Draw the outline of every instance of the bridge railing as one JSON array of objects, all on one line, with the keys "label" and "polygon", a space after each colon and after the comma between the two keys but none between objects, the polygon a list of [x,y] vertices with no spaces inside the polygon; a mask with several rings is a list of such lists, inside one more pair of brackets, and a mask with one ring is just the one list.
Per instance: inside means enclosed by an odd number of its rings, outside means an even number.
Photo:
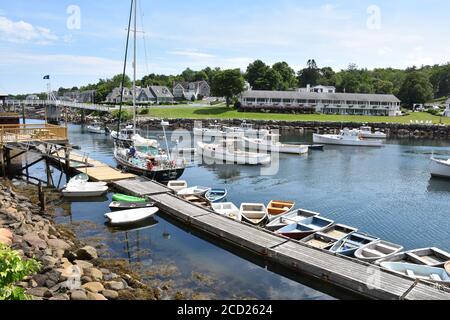
[{"label": "bridge railing", "polygon": [[27,124],[25,125],[21,124],[19,125],[0,125],[0,145],[4,146],[3,145],[7,143],[21,142],[34,141],[66,141],[68,138],[67,128],[59,126],[48,124]]},{"label": "bridge railing", "polygon": [[90,103],[83,103],[66,101],[54,100],[24,100],[20,101],[16,100],[5,100],[5,104],[9,106],[20,106],[24,105],[29,106],[46,106],[51,105],[60,107],[64,107],[89,110],[107,112],[118,108],[118,106],[109,106],[101,105]]}]

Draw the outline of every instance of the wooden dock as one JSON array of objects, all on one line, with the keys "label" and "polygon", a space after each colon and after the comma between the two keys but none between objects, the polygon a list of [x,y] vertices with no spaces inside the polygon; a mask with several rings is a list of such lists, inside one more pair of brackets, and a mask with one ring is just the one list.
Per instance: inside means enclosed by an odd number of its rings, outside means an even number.
[{"label": "wooden dock", "polygon": [[239,248],[262,256],[273,264],[278,264],[305,275],[311,276],[330,285],[347,290],[369,299],[400,300],[450,300],[450,289],[440,287],[424,282],[416,282],[408,278],[382,269],[377,266],[312,248],[306,245],[280,236],[262,229],[243,223],[239,223],[218,215],[208,210],[185,201],[175,195],[166,187],[143,178],[112,182],[114,187],[131,195],[150,198],[166,214],[180,221],[186,225],[227,243]]}]

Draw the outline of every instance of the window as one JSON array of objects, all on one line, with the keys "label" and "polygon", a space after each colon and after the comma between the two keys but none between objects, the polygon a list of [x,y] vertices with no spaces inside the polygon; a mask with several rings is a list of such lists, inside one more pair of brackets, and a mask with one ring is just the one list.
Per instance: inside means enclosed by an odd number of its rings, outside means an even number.
[{"label": "window", "polygon": [[277,98],[273,98],[272,101],[272,103],[280,103],[281,101],[281,99]]}]

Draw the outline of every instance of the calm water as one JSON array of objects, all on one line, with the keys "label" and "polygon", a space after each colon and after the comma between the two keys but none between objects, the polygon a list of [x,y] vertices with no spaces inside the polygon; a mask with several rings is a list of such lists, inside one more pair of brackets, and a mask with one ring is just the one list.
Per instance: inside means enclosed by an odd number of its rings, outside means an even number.
[{"label": "calm water", "polygon": [[[320,212],[335,221],[357,227],[362,231],[402,245],[407,249],[434,246],[450,251],[450,181],[431,179],[428,169],[430,156],[433,152],[444,155],[450,155],[450,142],[390,140],[384,148],[379,149],[327,146],[324,152],[315,151],[304,157],[281,155],[280,170],[276,176],[261,176],[258,168],[242,166],[205,166],[194,163],[181,178],[193,185],[203,185],[228,188],[229,193],[228,200],[238,205],[242,202],[267,202],[271,199],[295,200],[298,207]],[[87,203],[64,203],[63,208],[72,215],[59,217],[61,222],[79,224],[79,235],[90,241],[102,243],[105,255],[129,259],[134,269],[149,279],[155,279],[148,274],[159,267],[169,265],[178,267],[175,272],[167,277],[158,277],[159,280],[174,280],[180,287],[210,294],[214,298],[304,299],[328,299],[332,296],[341,298],[346,296],[342,292],[331,291],[307,279],[290,275],[282,270],[283,276],[268,270],[261,261],[252,257],[246,257],[228,248],[222,248],[184,230],[179,226],[158,216],[156,225],[144,230],[124,232],[108,229],[104,224],[103,214],[107,212],[111,194],[107,198]],[[70,138],[72,143],[80,146],[89,156],[113,165],[112,152],[112,142],[107,136],[90,134],[79,126],[70,126]],[[312,141],[310,136],[291,135],[283,137],[284,141],[299,142]],[[192,273],[203,273],[210,281],[199,283]],[[150,132],[150,136],[160,136],[161,132]]]}]

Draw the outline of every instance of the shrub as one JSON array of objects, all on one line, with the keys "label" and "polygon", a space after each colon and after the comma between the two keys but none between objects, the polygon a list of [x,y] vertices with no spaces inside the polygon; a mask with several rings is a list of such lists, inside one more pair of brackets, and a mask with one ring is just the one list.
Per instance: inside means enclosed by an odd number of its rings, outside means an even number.
[{"label": "shrub", "polygon": [[24,292],[22,288],[14,286],[16,283],[20,281],[25,277],[37,272],[40,268],[40,263],[33,259],[23,261],[18,252],[17,252],[4,245],[0,245],[0,300],[26,300],[30,299]]},{"label": "shrub", "polygon": [[127,121],[132,119],[133,117],[132,113],[125,110],[122,110],[120,114],[119,112],[119,110],[114,110],[112,113],[113,118],[118,119],[120,115],[122,121]]},{"label": "shrub", "polygon": [[141,115],[145,115],[149,114],[150,110],[151,109],[145,108],[144,108],[140,110],[139,113]]}]

